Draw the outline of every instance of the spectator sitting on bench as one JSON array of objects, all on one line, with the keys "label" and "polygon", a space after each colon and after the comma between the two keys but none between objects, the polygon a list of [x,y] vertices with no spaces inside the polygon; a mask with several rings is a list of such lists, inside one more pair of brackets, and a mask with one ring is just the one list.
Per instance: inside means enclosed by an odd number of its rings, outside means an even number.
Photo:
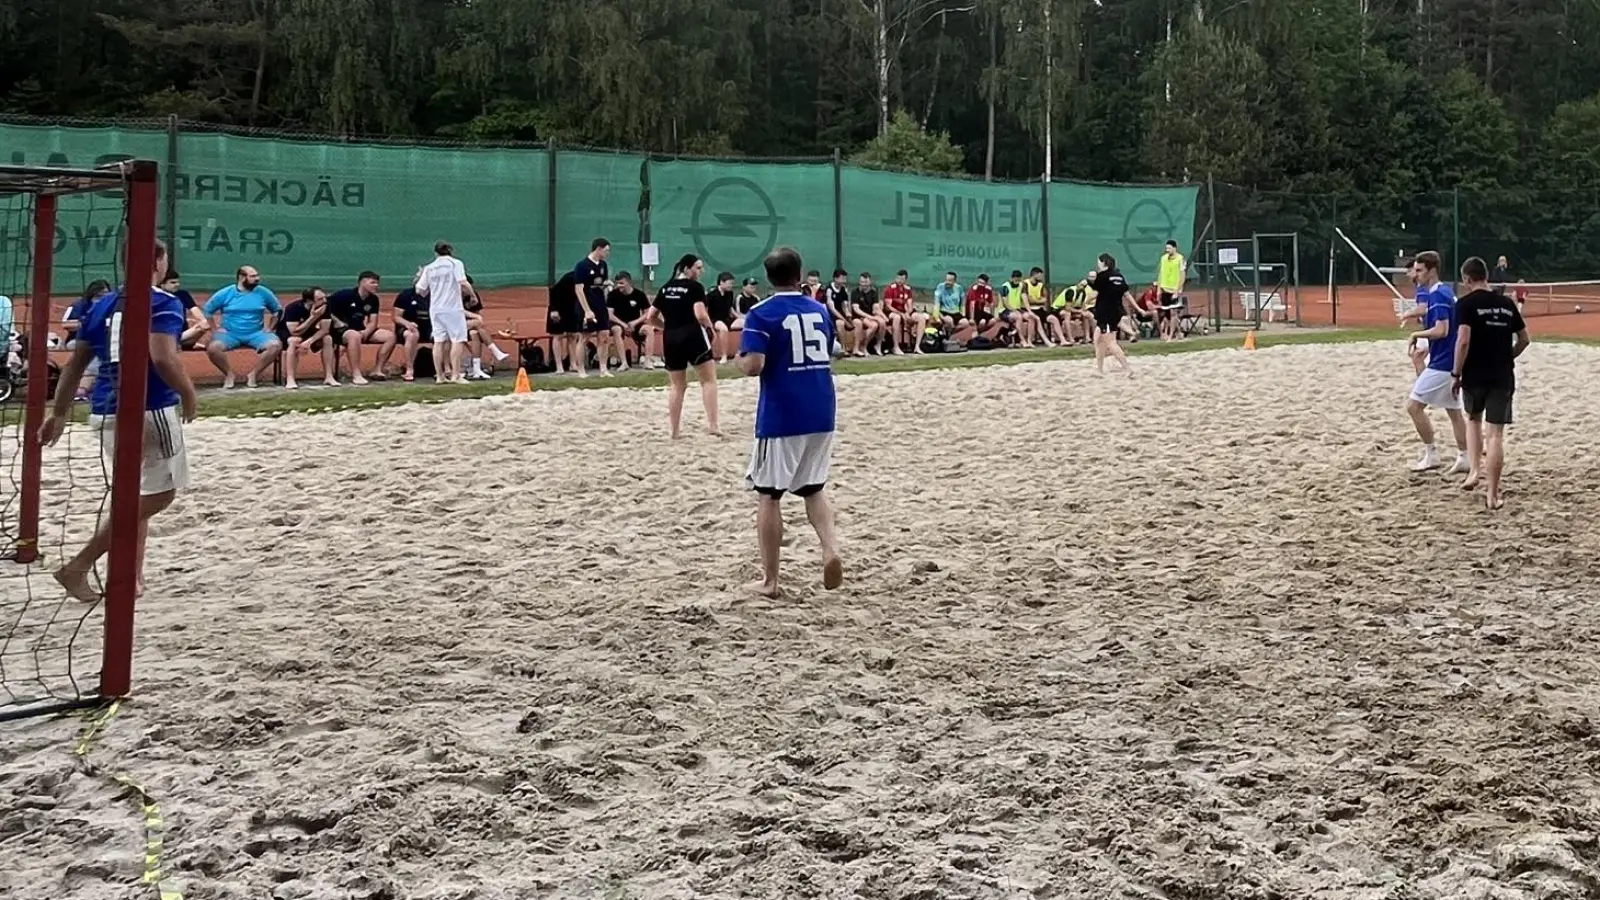
[{"label": "spectator sitting on bench", "polygon": [[719,364],[725,364],[737,354],[740,336],[732,332],[732,325],[737,317],[736,308],[735,276],[731,272],[723,271],[718,275],[716,287],[707,294],[705,301],[706,309],[712,322],[712,350]]},{"label": "spectator sitting on bench", "polygon": [[753,277],[745,277],[735,304],[736,316],[732,328],[736,330],[743,330],[745,318],[753,307],[764,299],[761,295],[757,280]]},{"label": "spectator sitting on bench", "polygon": [[159,287],[179,300],[184,311],[185,321],[185,329],[180,337],[180,350],[204,350],[210,339],[211,325],[190,292],[181,288],[181,275],[175,270],[169,270],[164,280]]},{"label": "spectator sitting on bench", "polygon": [[[106,280],[95,280],[90,283],[80,297],[64,313],[62,323],[64,335],[61,346],[65,349],[72,349],[83,321],[95,301],[112,289]],[[89,386],[93,384],[98,371],[98,358],[92,360],[85,371],[85,377],[75,389],[75,400],[87,400],[89,395]]]},{"label": "spectator sitting on bench", "polygon": [[649,296],[634,285],[631,274],[625,271],[616,276],[613,289],[607,296],[607,305],[611,312],[614,339],[619,347],[633,346],[636,358],[646,368],[657,368],[657,361],[650,353],[651,342],[656,330],[650,321],[649,312],[651,305]]},{"label": "spectator sitting on bench", "polygon": [[491,354],[495,362],[502,362],[510,356],[495,344],[485,324],[483,302],[471,276],[467,274],[466,281],[473,289],[463,296],[463,306],[468,328],[467,353],[470,361],[467,378],[477,380],[487,380],[492,376],[483,369],[482,357],[486,350]]},{"label": "spectator sitting on bench", "polygon": [[285,307],[276,328],[277,337],[284,347],[284,368],[285,388],[298,389],[297,370],[301,354],[318,353],[322,360],[325,386],[338,386],[334,348],[330,335],[332,320],[327,314],[328,297],[320,287],[312,287],[303,291],[301,297]]},{"label": "spectator sitting on bench", "polygon": [[[404,369],[402,377],[407,383],[415,380],[415,362],[421,344],[432,344],[432,337],[428,298],[421,295],[412,287],[408,286],[397,294],[392,311],[394,330],[403,346]],[[434,363],[437,372],[438,362],[436,358]]]},{"label": "spectator sitting on bench", "polygon": [[[381,300],[378,292],[380,279],[377,273],[364,270],[358,277],[358,286],[334,292],[328,299],[328,311],[333,320],[330,336],[334,342],[335,352],[342,348],[345,352],[353,384],[362,385],[371,380],[385,380],[384,371],[397,344],[393,331],[381,327],[380,316]],[[368,343],[380,348],[370,376],[363,377],[362,347]]]},{"label": "spectator sitting on bench", "polygon": [[247,346],[257,354],[257,360],[247,376],[247,387],[257,386],[259,376],[269,368],[281,353],[282,347],[271,330],[282,308],[274,293],[261,284],[261,278],[255,267],[243,266],[237,270],[235,283],[224,287],[211,296],[203,307],[203,314],[208,319],[220,316],[220,322],[206,348],[207,355],[224,377],[223,388],[228,389],[235,385],[236,378],[226,354],[233,350]]}]

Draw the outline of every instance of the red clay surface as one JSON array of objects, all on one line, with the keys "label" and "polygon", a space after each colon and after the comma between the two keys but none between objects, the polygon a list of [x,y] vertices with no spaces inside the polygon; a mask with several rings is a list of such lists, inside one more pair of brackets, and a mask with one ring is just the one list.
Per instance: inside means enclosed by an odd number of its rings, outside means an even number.
[{"label": "red clay surface", "polygon": [[[1384,327],[1394,326],[1393,294],[1380,285],[1340,286],[1337,296],[1337,323],[1325,286],[1309,286],[1301,289],[1301,324],[1309,326]],[[1526,307],[1530,330],[1536,336],[1600,339],[1600,285],[1563,289],[1563,295],[1554,297],[1530,296]],[[543,337],[548,294],[544,287],[516,287],[484,290],[486,323],[494,330],[511,329],[518,337]],[[221,377],[202,352],[184,353],[187,369],[199,384],[219,383]],[[57,324],[72,298],[57,298],[50,317]],[[302,376],[316,375],[320,364],[314,359],[304,359],[300,368]],[[252,354],[237,350],[233,356],[236,369],[243,372]],[[1225,318],[1242,318],[1243,312],[1224,310]],[[23,321],[26,305],[19,303],[18,322]],[[1581,304],[1585,311],[1579,314],[1571,310]],[[207,295],[196,294],[196,300],[203,303]],[[388,321],[387,304],[383,316]]]}]

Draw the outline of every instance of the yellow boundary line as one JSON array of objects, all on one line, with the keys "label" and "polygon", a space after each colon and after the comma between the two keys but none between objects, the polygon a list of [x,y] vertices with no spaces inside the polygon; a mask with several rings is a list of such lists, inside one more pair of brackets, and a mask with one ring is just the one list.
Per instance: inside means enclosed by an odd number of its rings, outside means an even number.
[{"label": "yellow boundary line", "polygon": [[89,757],[96,741],[120,710],[121,701],[114,701],[109,705],[87,716],[88,721],[75,746],[75,754],[86,774],[103,778],[124,789],[130,791],[140,804],[145,832],[144,867],[142,882],[155,888],[159,900],[183,900],[182,893],[168,886],[163,877],[162,866],[162,853],[164,845],[165,825],[159,805],[144,787],[125,774],[108,772],[100,769]]}]

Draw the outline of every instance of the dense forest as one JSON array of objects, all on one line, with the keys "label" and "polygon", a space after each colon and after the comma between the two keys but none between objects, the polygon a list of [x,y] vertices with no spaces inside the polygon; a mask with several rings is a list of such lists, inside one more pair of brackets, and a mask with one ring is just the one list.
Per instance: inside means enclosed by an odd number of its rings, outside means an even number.
[{"label": "dense forest", "polygon": [[[1053,177],[1127,182],[1213,179],[1246,189],[1344,201],[1350,215],[1428,220],[1442,241],[1452,226],[1472,240],[1507,239],[1509,227],[1554,236],[1525,255],[1548,258],[1600,237],[1600,0],[591,0],[11,0],[0,9],[0,113],[47,117],[180,117],[225,125],[355,135],[409,135],[471,140],[556,140],[564,144],[712,155],[805,156],[844,152],[873,162],[1010,179]],[[1600,275],[1600,253],[1578,265]]]}]

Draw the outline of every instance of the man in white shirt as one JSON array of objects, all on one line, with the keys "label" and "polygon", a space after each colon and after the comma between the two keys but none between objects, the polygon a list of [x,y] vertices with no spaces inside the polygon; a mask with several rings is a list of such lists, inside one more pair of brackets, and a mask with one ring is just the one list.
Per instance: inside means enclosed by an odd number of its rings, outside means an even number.
[{"label": "man in white shirt", "polygon": [[466,383],[463,367],[468,331],[463,295],[472,295],[473,289],[467,279],[464,265],[453,257],[453,249],[449,243],[440,240],[435,246],[436,260],[419,270],[415,285],[418,294],[428,299],[433,342],[433,352],[437,382]]}]

